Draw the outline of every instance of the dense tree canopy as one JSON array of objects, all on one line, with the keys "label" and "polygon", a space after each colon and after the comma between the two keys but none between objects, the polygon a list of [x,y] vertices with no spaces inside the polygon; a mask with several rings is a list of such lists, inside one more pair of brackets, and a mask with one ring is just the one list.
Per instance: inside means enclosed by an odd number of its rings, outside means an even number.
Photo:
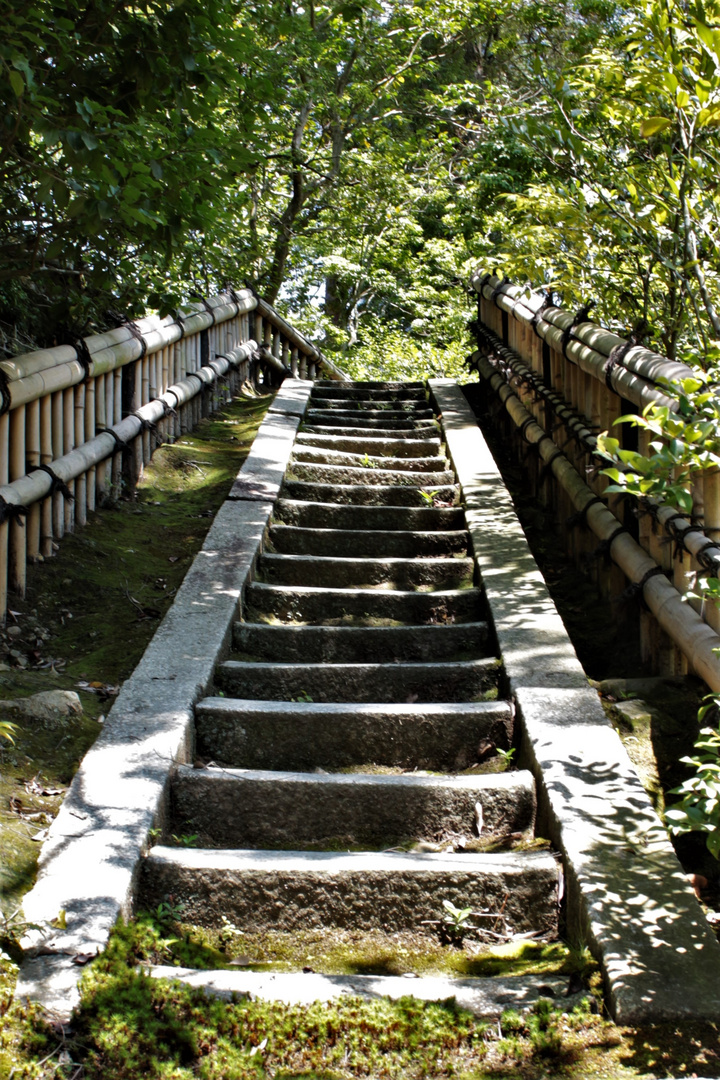
[{"label": "dense tree canopy", "polygon": [[675,0],[650,0],[647,8],[605,0],[383,0],[250,0],[142,0],[131,5],[117,0],[32,0],[24,7],[3,1],[0,49],[0,321],[6,352],[61,339],[110,322],[115,311],[136,314],[147,305],[168,310],[193,293],[247,280],[359,367],[375,362],[390,338],[431,369],[450,370],[464,348],[465,282],[478,260],[561,293],[567,302],[595,297],[604,320],[624,325],[645,316],[658,343],[671,354],[707,354],[719,336],[717,126],[720,116],[720,8]]}]

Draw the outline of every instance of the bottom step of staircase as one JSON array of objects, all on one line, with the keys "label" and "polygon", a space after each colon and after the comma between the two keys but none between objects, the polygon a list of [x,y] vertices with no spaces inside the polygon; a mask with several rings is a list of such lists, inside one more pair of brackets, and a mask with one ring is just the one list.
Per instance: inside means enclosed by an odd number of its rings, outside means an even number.
[{"label": "bottom step of staircase", "polygon": [[171,894],[174,904],[182,904],[184,922],[220,927],[225,917],[241,928],[291,930],[320,926],[344,927],[361,930],[379,928],[389,932],[420,928],[424,920],[438,919],[443,900],[501,916],[509,933],[550,933],[557,927],[558,868],[554,857],[545,853],[461,854],[352,853],[178,848],[154,847],[144,860],[139,886],[138,907],[153,910]]},{"label": "bottom step of staircase", "polygon": [[382,997],[397,999],[410,997],[424,1001],[445,1001],[453,997],[458,1006],[480,1017],[498,1017],[506,1009],[527,1009],[541,998],[549,998],[568,1011],[582,999],[583,993],[568,994],[571,984],[568,975],[526,975],[501,978],[467,978],[361,975],[323,975],[312,972],[292,973],[241,972],[230,970],[198,970],[157,965],[150,970],[153,977],[176,980],[210,994],[226,998],[235,996],[300,1005],[335,1000],[351,995],[373,1000]]}]

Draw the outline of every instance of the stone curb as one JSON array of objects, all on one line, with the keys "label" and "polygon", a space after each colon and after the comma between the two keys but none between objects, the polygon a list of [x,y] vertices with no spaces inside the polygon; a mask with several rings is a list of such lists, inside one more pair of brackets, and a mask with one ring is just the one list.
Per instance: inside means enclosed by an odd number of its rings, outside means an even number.
[{"label": "stone curb", "polygon": [[568,977],[551,974],[467,979],[435,977],[358,975],[323,975],[312,972],[298,974],[227,970],[202,971],[166,966],[150,967],[150,975],[154,978],[178,981],[209,994],[229,999],[235,996],[281,1002],[290,1005],[308,1005],[314,1002],[326,1002],[355,995],[370,1000],[385,997],[395,1000],[409,997],[428,1002],[455,1000],[458,1006],[482,1017],[498,1017],[506,1009],[529,1009],[541,997],[549,998],[568,1011],[587,995],[577,994],[567,997]]},{"label": "stone curb", "polygon": [[[102,950],[118,917],[131,914],[139,860],[147,848],[150,829],[162,824],[166,815],[167,779],[173,764],[193,760],[194,704],[208,691],[219,652],[229,645],[242,591],[253,567],[280,487],[272,481],[275,469],[283,474],[300,418],[279,412],[277,403],[263,421],[235,485],[256,493],[223,503],[170,608],[132,675],[124,684],[101,733],[80,766],[41,852],[38,880],[23,902],[25,920],[49,929],[29,932],[22,945],[29,952],[20,969],[15,998],[37,1000],[60,1019],[68,1018],[79,999],[78,982],[83,970],[72,958]],[[286,380],[282,400],[295,407],[309,396],[310,384],[293,385]],[[51,922],[65,923],[53,931]]]},{"label": "stone curb", "polygon": [[590,687],[531,552],[496,465],[460,388],[450,380],[430,380],[430,389],[441,415],[447,444],[467,505],[467,518],[474,551],[494,621],[504,667],[523,730],[522,759],[538,780],[540,827],[565,856],[569,929],[588,942],[603,968],[608,1005],[617,1022],[627,1024],[720,1017],[720,946],[706,921],[662,826],[618,737],[605,716],[596,694]]}]

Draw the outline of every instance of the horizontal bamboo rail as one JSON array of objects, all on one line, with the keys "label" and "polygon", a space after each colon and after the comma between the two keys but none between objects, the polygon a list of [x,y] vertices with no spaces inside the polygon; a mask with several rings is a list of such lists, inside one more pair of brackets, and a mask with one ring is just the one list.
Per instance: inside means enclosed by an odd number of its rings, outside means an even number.
[{"label": "horizontal bamboo rail", "polygon": [[223,404],[247,380],[270,388],[291,375],[312,379],[320,374],[339,381],[347,378],[318,349],[250,289],[230,290],[189,306],[175,318],[151,316],[63,345],[0,361],[0,619],[6,616],[9,590],[24,595],[28,562],[52,556],[64,534],[86,523],[88,513],[124,483],[133,486],[158,445],[177,438]]},{"label": "horizontal bamboo rail", "polygon": [[[570,523],[573,517],[595,534],[630,583],[637,585],[654,566],[655,570],[642,586],[646,607],[640,618],[643,657],[664,673],[686,672],[690,666],[714,689],[720,688],[720,668],[712,649],[720,648],[720,617],[714,605],[684,598],[703,572],[720,577],[720,473],[716,470],[701,474],[693,489],[693,515],[684,515],[654,499],[640,500],[631,516],[623,504],[624,497],[605,493],[609,481],[598,472],[610,462],[598,452],[596,434],[611,427],[620,414],[638,412],[654,401],[676,410],[677,403],[661,380],[677,380],[693,375],[691,368],[663,357],[590,322],[587,307],[576,314],[549,305],[546,298],[477,271],[471,282],[478,295],[478,354],[472,359],[482,378],[498,392],[501,382],[503,406],[515,422],[520,407],[525,413],[516,434],[539,451],[536,489],[543,500],[554,502],[557,519],[564,526],[567,552],[585,565],[592,551]],[[625,424],[611,430],[624,448],[647,451],[645,432]],[[544,489],[545,474],[551,474],[559,487],[554,497]],[[569,484],[567,470],[571,468],[576,480]],[[508,393],[519,403],[508,406]],[[607,544],[612,526],[616,536]],[[642,572],[643,559],[651,560]]]}]

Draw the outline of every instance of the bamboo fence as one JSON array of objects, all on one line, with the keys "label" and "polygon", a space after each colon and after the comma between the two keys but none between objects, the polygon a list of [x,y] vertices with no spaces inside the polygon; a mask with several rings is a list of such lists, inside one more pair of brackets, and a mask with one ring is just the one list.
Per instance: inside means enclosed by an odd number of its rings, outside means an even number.
[{"label": "bamboo fence", "polygon": [[75,342],[0,361],[0,618],[6,618],[9,591],[25,595],[27,562],[53,556],[63,535],[86,523],[87,516],[112,489],[136,482],[157,446],[180,436],[227,401],[245,380],[267,387],[277,385],[287,376],[346,378],[318,349],[251,290],[230,290],[189,306],[175,318],[150,316]]},{"label": "bamboo fence", "polygon": [[689,596],[701,575],[720,577],[720,473],[716,468],[699,474],[693,488],[693,512],[686,515],[651,498],[639,501],[605,491],[611,482],[600,471],[611,463],[598,453],[596,435],[608,429],[623,448],[648,452],[646,432],[629,424],[612,426],[619,416],[639,412],[654,401],[676,410],[677,403],[661,380],[681,380],[693,371],[596,325],[588,317],[588,307],[575,314],[550,304],[546,297],[477,271],[470,282],[478,297],[478,351],[470,361],[502,407],[530,465],[535,494],[551,507],[565,538],[567,552],[583,567],[594,566],[598,584],[607,597],[628,599],[636,594],[642,601],[640,620],[642,658],[662,674],[698,673],[713,690],[720,690],[720,617],[716,605]]}]

